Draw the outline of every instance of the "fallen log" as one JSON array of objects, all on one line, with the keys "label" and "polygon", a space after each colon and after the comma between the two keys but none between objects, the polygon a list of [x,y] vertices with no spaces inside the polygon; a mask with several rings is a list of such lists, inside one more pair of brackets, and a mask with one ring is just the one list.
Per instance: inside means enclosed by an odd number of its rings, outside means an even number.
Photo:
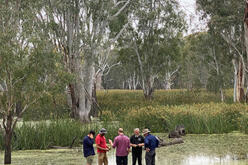
[{"label": "fallen log", "polygon": [[176,138],[172,141],[170,142],[166,142],[161,138],[157,136],[155,137],[158,139],[159,143],[159,147],[169,146],[172,145],[184,143],[183,139],[181,138]]},{"label": "fallen log", "polygon": [[[71,146],[64,146],[66,147],[58,146],[50,146],[51,149],[72,149],[75,142],[77,138],[78,137],[74,137],[70,145]],[[81,141],[80,142],[81,144]]]}]

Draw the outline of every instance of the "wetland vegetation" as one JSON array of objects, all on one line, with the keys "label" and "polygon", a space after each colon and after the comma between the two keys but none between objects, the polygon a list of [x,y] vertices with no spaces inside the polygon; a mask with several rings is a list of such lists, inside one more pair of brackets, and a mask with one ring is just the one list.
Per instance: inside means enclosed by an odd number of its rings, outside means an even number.
[{"label": "wetland vegetation", "polygon": [[[205,165],[246,165],[248,162],[247,158],[248,148],[248,135],[243,134],[235,132],[234,133],[222,134],[213,134],[209,135],[205,134],[195,135],[190,134],[184,137],[184,143],[167,147],[162,147],[157,150],[157,155],[156,157],[158,165],[200,165],[198,164]],[[73,165],[86,164],[82,154],[82,147],[78,147],[73,149],[61,149],[39,150],[30,150],[14,151],[12,157],[13,155],[13,160],[12,164],[17,165],[24,165],[28,164],[39,165]],[[109,161],[110,165],[115,165],[115,154],[113,150],[108,153]],[[168,134],[155,134],[163,139],[167,141],[170,140],[167,138]],[[0,163],[3,163],[3,152],[0,152]],[[129,161],[131,164],[131,155],[129,155]]]}]

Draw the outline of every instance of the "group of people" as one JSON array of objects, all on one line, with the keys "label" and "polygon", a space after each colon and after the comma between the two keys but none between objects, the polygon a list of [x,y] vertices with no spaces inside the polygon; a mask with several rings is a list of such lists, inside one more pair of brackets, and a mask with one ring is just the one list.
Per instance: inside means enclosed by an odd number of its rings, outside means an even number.
[{"label": "group of people", "polygon": [[[142,153],[143,147],[146,152],[145,157],[145,159],[146,165],[155,165],[155,149],[158,147],[159,143],[158,139],[150,133],[149,129],[144,129],[143,132],[144,138],[141,134],[140,136],[140,132],[139,128],[135,128],[134,131],[134,135],[129,138],[129,137],[124,134],[124,130],[121,128],[118,129],[118,136],[114,138],[114,143],[111,139],[107,140],[109,141],[110,146],[107,145],[105,135],[107,133],[106,129],[102,128],[99,132],[99,133],[95,138],[95,142],[97,150],[98,160],[98,165],[108,165],[108,163],[107,152],[112,148],[116,148],[116,164],[119,165],[127,165],[128,163],[128,156],[129,152],[132,152],[132,164],[135,165],[138,159],[138,165],[142,165]],[[94,131],[90,131],[88,135],[84,137],[83,144],[83,148],[84,156],[86,159],[87,165],[92,165],[95,154],[94,147],[93,148],[95,132]]]}]

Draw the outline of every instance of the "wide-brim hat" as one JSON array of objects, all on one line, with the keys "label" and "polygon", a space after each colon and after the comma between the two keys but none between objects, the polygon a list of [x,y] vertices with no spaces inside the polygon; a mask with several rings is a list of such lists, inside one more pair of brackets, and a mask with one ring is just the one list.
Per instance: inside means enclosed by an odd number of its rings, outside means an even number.
[{"label": "wide-brim hat", "polygon": [[143,129],[142,133],[143,131],[143,134],[146,134],[152,132],[148,129]]},{"label": "wide-brim hat", "polygon": [[98,132],[101,134],[106,134],[107,132],[105,128],[103,128]]}]

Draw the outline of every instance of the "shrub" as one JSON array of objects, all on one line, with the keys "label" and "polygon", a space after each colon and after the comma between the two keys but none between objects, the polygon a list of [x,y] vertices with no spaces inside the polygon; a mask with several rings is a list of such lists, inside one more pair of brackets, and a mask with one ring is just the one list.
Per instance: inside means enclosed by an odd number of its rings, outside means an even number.
[{"label": "shrub", "polygon": [[[247,105],[237,104],[230,105],[228,104],[221,104],[211,103],[209,104],[201,104],[174,106],[159,106],[153,107],[149,106],[138,109],[135,108],[130,110],[126,110],[126,116],[124,121],[133,127],[138,127],[143,128],[148,127],[154,132],[167,132],[174,129],[176,125],[181,124],[185,126],[188,133],[193,133],[197,134],[206,133],[210,134],[213,133],[226,133],[234,131],[240,129],[240,120],[242,117],[242,113],[247,112]],[[242,121],[245,122],[244,118]]]}]

